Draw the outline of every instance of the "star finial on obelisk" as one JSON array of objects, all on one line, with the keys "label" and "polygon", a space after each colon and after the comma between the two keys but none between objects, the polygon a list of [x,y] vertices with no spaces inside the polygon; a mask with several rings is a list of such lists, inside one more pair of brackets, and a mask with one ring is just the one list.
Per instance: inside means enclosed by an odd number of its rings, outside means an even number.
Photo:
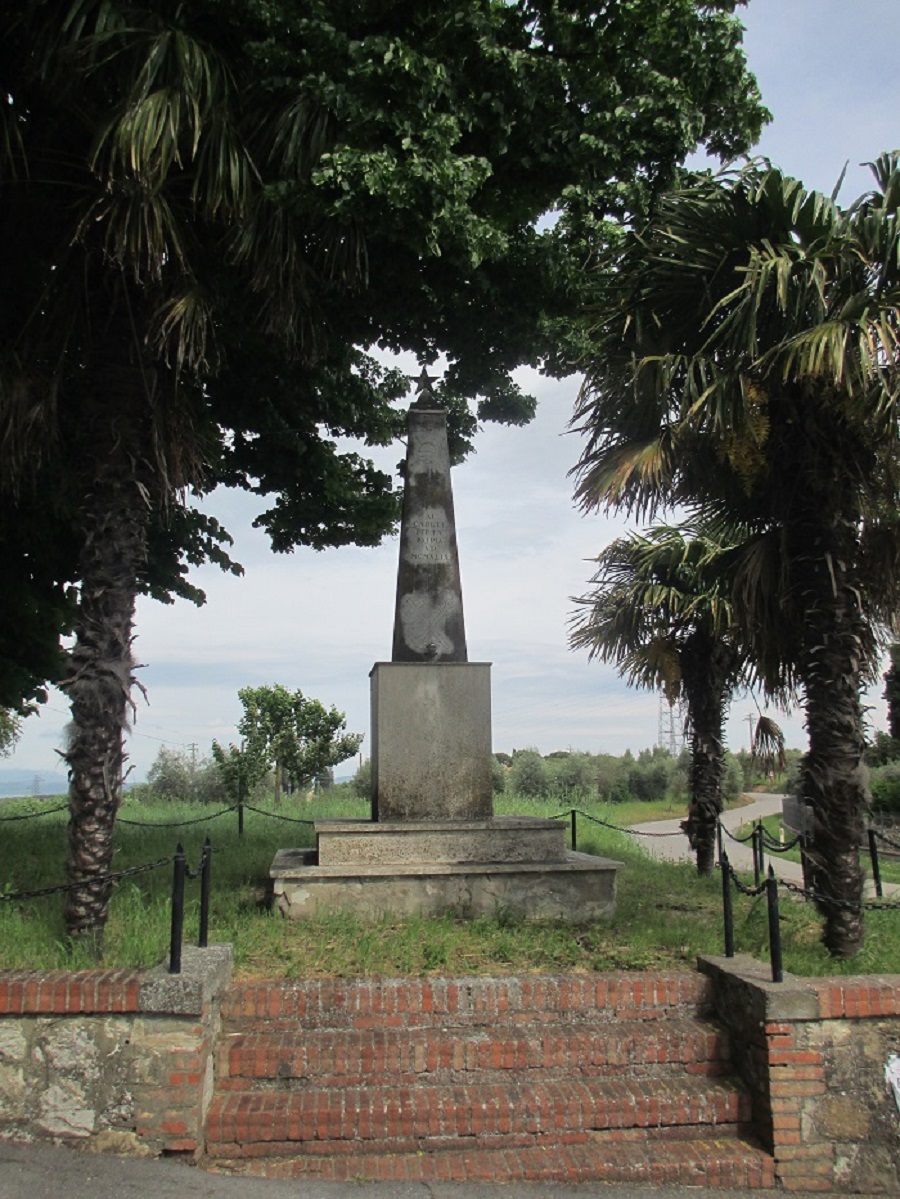
[{"label": "star finial on obelisk", "polygon": [[415,380],[417,397],[412,406],[423,408],[434,408],[436,401],[431,384],[438,376],[430,376],[427,372],[427,368],[424,364],[420,374]]}]

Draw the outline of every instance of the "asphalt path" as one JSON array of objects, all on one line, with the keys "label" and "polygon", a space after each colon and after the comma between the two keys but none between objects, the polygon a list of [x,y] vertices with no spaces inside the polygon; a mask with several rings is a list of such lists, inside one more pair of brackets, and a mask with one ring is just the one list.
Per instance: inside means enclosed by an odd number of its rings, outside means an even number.
[{"label": "asphalt path", "polygon": [[661,1186],[653,1187],[598,1183],[570,1185],[517,1182],[513,1185],[453,1183],[329,1183],[301,1180],[287,1181],[220,1175],[170,1160],[126,1158],[37,1143],[23,1144],[0,1140],[0,1198],[5,1199],[134,1199],[727,1199],[773,1199],[782,1192],[755,1190],[734,1190]]},{"label": "asphalt path", "polygon": [[[724,847],[731,866],[742,874],[753,873],[753,856],[751,842],[734,840],[742,828],[741,838],[748,836],[750,825],[765,817],[781,814],[783,796],[779,794],[758,794],[751,803],[724,812],[720,819],[725,830]],[[630,831],[635,834],[645,851],[657,860],[678,861],[694,861],[695,857],[678,819],[650,822],[630,826]],[[766,852],[766,864],[773,864],[777,878],[800,885],[804,882],[800,864],[776,853]],[[883,883],[884,899],[896,896],[900,891],[896,884]],[[866,879],[866,895],[874,898],[874,888],[871,879]]]},{"label": "asphalt path", "polygon": [[[751,845],[733,839],[743,826],[749,826],[762,818],[781,814],[783,796],[774,794],[760,794],[750,803],[724,812],[719,819],[726,830],[725,849],[731,865],[740,871],[753,870],[753,857]],[[642,847],[655,859],[671,861],[691,861],[695,859],[687,837],[681,829],[682,817],[670,820],[654,821],[630,826],[630,831],[636,834]],[[799,864],[772,854],[777,859],[776,874],[792,882],[802,882],[802,872]],[[748,827],[741,835],[745,836],[750,832]]]}]

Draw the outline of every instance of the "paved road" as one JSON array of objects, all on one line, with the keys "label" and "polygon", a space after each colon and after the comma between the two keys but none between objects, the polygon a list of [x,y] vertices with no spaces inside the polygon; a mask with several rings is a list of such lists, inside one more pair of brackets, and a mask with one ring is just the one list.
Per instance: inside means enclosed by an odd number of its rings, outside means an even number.
[{"label": "paved road", "polygon": [[[660,860],[679,861],[693,861],[694,857],[687,838],[681,829],[681,819],[645,823],[631,826],[631,831],[640,835],[640,843],[650,855]],[[783,795],[759,794],[752,803],[722,813],[721,822],[727,831],[734,835],[743,826],[747,826],[762,818],[781,813]],[[743,873],[753,871],[753,855],[750,843],[738,842],[726,836],[725,849],[732,867]],[[804,881],[800,864],[780,855],[767,853],[766,860],[774,865],[777,876],[789,882],[800,884]],[[883,883],[884,899],[900,895],[900,885]],[[871,879],[866,880],[866,895],[874,897],[874,888]],[[742,837],[750,830],[746,828]]]},{"label": "paved road", "polygon": [[[651,822],[630,826],[633,832],[640,835],[640,844],[654,858],[671,861],[695,860],[687,838],[681,829],[681,818]],[[727,831],[735,835],[742,825],[749,825],[762,818],[776,814],[780,815],[782,810],[782,795],[760,794],[752,803],[722,813],[721,822]],[[742,871],[754,868],[751,845],[735,841],[726,836],[726,851],[733,868]],[[799,864],[778,856],[777,873],[788,880],[802,882],[802,873]]]},{"label": "paved road", "polygon": [[715,1190],[705,1188],[651,1187],[611,1184],[585,1184],[571,1185],[528,1183],[509,1185],[450,1183],[324,1183],[312,1181],[281,1181],[218,1175],[168,1160],[121,1158],[39,1144],[24,1145],[0,1141],[0,1196],[4,1199],[107,1199],[768,1199],[775,1199],[776,1191]]}]

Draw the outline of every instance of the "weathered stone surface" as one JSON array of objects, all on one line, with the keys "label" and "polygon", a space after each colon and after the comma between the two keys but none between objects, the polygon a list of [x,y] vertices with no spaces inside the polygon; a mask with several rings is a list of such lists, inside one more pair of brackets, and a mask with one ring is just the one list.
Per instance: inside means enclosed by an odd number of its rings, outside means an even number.
[{"label": "weathered stone surface", "polygon": [[394,662],[466,662],[467,655],[445,411],[436,407],[426,384],[422,399],[425,406],[412,405],[408,415],[408,436],[392,656]]},{"label": "weathered stone surface", "polygon": [[88,1101],[83,1088],[72,1079],[66,1078],[47,1087],[39,1098],[39,1116],[35,1122],[38,1129],[49,1134],[70,1137],[89,1137],[96,1127],[95,1111]]},{"label": "weathered stone surface", "polygon": [[0,1118],[15,1120],[23,1115],[28,1088],[23,1067],[9,1064],[0,1064]]},{"label": "weathered stone surface", "polygon": [[617,862],[569,851],[562,863],[384,865],[355,870],[341,866],[308,868],[295,872],[291,870],[290,851],[281,851],[272,866],[274,897],[279,910],[290,919],[303,919],[325,910],[350,910],[364,918],[377,918],[383,915],[435,914],[451,911],[467,918],[504,911],[523,918],[583,920],[611,917],[615,909]]},{"label": "weathered stone surface", "polygon": [[869,1134],[871,1122],[870,1113],[863,1102],[849,1095],[827,1095],[817,1103],[815,1111],[815,1123],[819,1132],[832,1141],[853,1141],[865,1139]]},{"label": "weathered stone surface", "polygon": [[213,945],[203,949],[184,945],[182,952],[182,972],[176,975],[170,975],[164,963],[145,974],[141,987],[141,1007],[144,1012],[155,1012],[163,1014],[197,1014],[203,1011],[206,1004],[227,985],[231,974],[232,950],[230,945]]},{"label": "weathered stone surface", "polygon": [[316,821],[318,866],[382,865],[420,863],[474,863],[549,862],[565,860],[567,826],[559,821],[524,817],[503,817],[485,821],[429,821],[378,823],[350,820]]},{"label": "weathered stone surface", "polygon": [[490,665],[486,663],[376,663],[371,672],[373,816],[379,821],[444,820],[480,820],[492,815]]}]

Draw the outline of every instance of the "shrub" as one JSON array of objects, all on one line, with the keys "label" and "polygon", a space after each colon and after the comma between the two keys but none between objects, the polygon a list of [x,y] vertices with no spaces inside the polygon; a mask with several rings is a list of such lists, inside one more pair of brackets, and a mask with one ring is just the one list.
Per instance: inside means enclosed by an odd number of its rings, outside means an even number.
[{"label": "shrub", "polygon": [[500,759],[500,755],[492,755],[491,768],[492,793],[496,795],[504,793],[506,788],[507,768]]},{"label": "shrub", "polygon": [[371,796],[372,778],[371,759],[366,759],[359,766],[352,779],[352,787],[355,795],[364,799],[369,800]]},{"label": "shrub", "polygon": [[900,815],[900,762],[892,762],[882,766],[871,770],[870,785],[874,810],[885,814]]},{"label": "shrub", "polygon": [[568,752],[551,755],[545,764],[549,794],[561,802],[579,800],[583,802],[592,802],[596,800],[598,791],[594,763],[591,755],[582,753]]},{"label": "shrub", "polygon": [[536,798],[548,795],[548,776],[544,761],[538,752],[533,749],[514,751],[511,772],[512,790],[519,795]]},{"label": "shrub", "polygon": [[194,755],[161,746],[147,776],[146,789],[138,792],[138,797],[165,802],[177,802],[222,803],[226,798],[225,788],[216,764],[209,758],[196,759]]}]

